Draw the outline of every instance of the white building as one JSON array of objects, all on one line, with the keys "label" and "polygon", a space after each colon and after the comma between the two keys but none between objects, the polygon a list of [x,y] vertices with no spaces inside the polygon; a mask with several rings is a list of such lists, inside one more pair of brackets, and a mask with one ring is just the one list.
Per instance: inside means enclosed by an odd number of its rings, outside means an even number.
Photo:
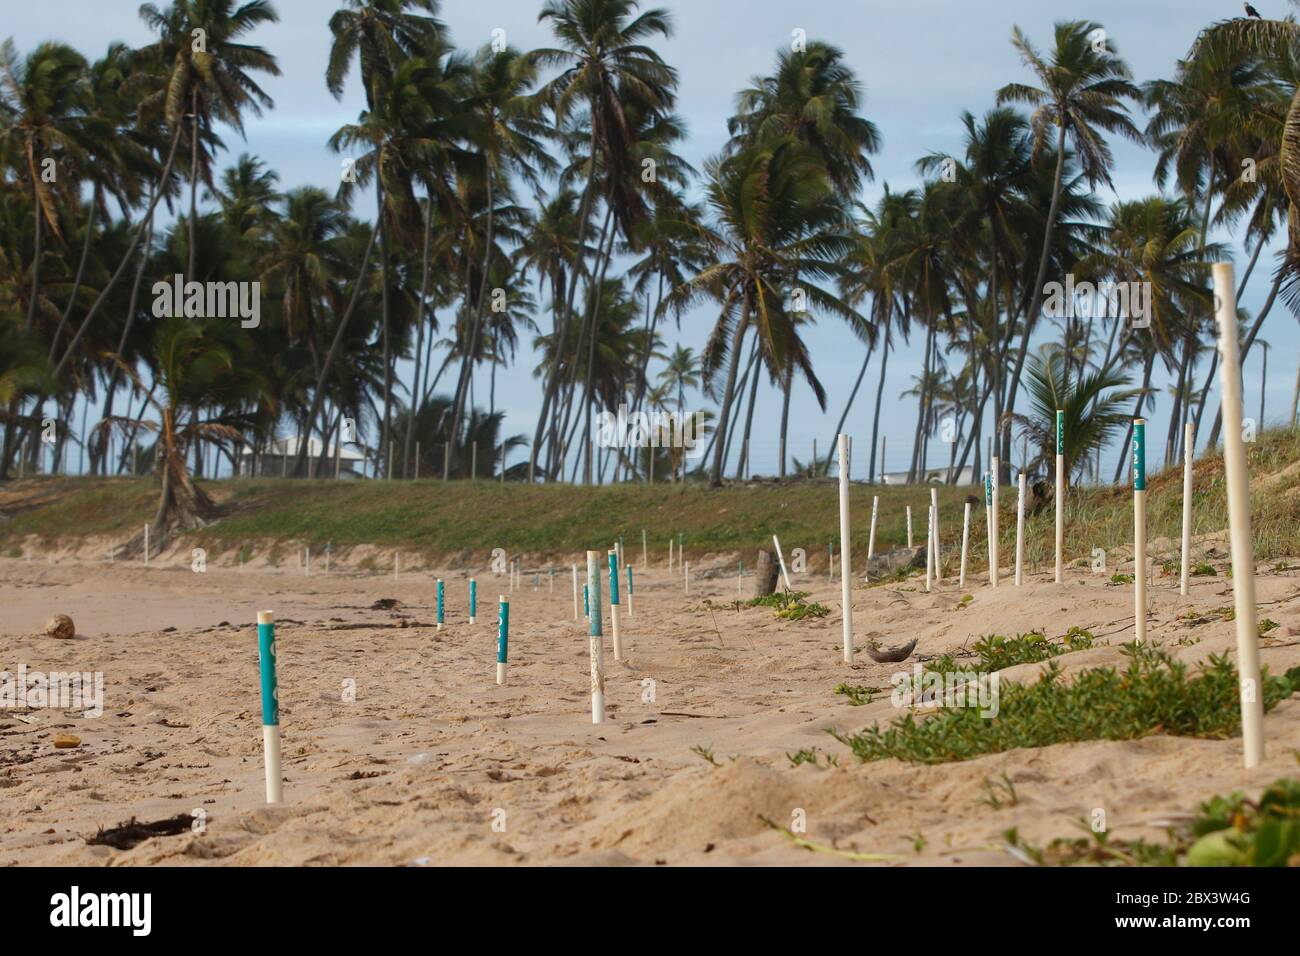
[{"label": "white building", "polygon": [[[274,440],[262,450],[257,452],[247,447],[243,448],[240,455],[240,476],[282,477],[287,476],[299,451],[300,441],[295,437]],[[317,469],[317,477],[329,478],[356,479],[365,477],[366,454],[354,450],[348,443],[336,443],[328,449],[327,461],[321,462]],[[308,459],[321,457],[323,445],[318,438],[310,438],[307,443]]]}]

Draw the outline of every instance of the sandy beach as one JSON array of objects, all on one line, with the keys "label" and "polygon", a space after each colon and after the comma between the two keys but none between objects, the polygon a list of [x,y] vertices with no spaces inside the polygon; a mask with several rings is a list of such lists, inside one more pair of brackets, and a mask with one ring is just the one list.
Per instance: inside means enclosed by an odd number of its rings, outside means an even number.
[{"label": "sandy beach", "polygon": [[[824,618],[785,622],[763,607],[737,609],[736,555],[691,556],[691,593],[658,555],[636,573],[634,615],[624,619],[625,662],[614,663],[606,621],[607,723],[590,723],[586,622],[574,621],[569,565],[557,566],[554,587],[527,574],[511,599],[510,664],[506,687],[494,684],[496,600],[509,581],[480,567],[403,569],[400,575],[253,565],[190,571],[188,551],[156,556],[148,568],[104,561],[94,548],[0,561],[2,670],[103,672],[103,716],[53,710],[0,710],[0,864],[106,865],[773,864],[860,865],[850,854],[880,854],[881,865],[1019,865],[1001,835],[1013,826],[1032,843],[1079,835],[1079,822],[1101,807],[1115,838],[1161,837],[1163,821],[1184,816],[1214,794],[1258,790],[1295,769],[1300,736],[1300,699],[1285,700],[1264,718],[1269,751],[1263,766],[1243,771],[1240,738],[1218,741],[1154,735],[1135,741],[1060,744],[928,767],[889,760],[861,764],[827,729],[851,732],[899,715],[888,693],[861,707],[833,691],[841,683],[888,687],[891,674],[938,655],[961,652],[983,635],[1087,628],[1100,645],[1057,658],[1064,670],[1123,663],[1119,645],[1133,636],[1132,588],[1076,568],[1058,588],[1047,568],[1016,589],[1007,570],[995,591],[979,571],[960,590],[954,575],[927,595],[922,580],[854,589],[856,664],[840,660],[839,582],[812,570],[793,582],[831,610]],[[1183,615],[1232,603],[1229,579],[1194,578],[1190,596],[1179,596],[1176,577],[1154,579],[1149,637],[1189,664],[1235,647],[1231,621],[1194,622]],[[261,608],[276,612],[285,778],[283,806],[264,805],[255,613]],[[1260,612],[1280,625],[1261,640],[1263,662],[1274,674],[1300,663],[1300,579],[1291,571],[1259,577]],[[203,811],[204,831],[154,838],[126,851],[85,843],[99,828]],[[872,639],[887,647],[916,636],[920,643],[905,664],[877,664],[860,651]],[[61,642],[40,631],[54,612],[74,618],[78,637]],[[987,786],[1004,775],[1016,788],[1014,805],[990,806]],[[435,628],[436,576],[446,580],[447,625]],[[814,853],[765,821],[790,829],[802,814]],[[467,624],[467,579],[478,577],[479,622]],[[787,755],[813,747],[835,760],[795,766]],[[1001,671],[1001,681],[1033,681],[1043,663]],[[76,734],[79,747],[55,749],[56,734]],[[546,565],[521,554],[521,567]]]}]

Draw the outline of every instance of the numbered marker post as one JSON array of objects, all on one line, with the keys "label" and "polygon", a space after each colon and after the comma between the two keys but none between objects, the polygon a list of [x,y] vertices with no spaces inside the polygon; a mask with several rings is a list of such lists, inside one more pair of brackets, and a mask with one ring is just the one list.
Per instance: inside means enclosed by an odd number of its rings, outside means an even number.
[{"label": "numbered marker post", "polygon": [[259,611],[257,615],[259,659],[261,690],[265,779],[267,804],[282,803],[281,741],[279,724],[278,691],[276,672],[276,650],[274,617],[272,611]]},{"label": "numbered marker post", "polygon": [[509,612],[509,602],[506,595],[499,595],[499,602],[496,678],[497,685],[504,685],[506,680],[506,666],[508,654]]},{"label": "numbered marker post", "polygon": [[627,585],[627,597],[628,613],[629,619],[633,614],[633,565],[626,565]]},{"label": "numbered marker post", "polygon": [[1183,500],[1181,546],[1180,593],[1185,596],[1189,594],[1189,576],[1192,505],[1194,424],[1190,422],[1184,426],[1184,455]]},{"label": "numbered marker post", "polygon": [[1242,394],[1233,265],[1219,262],[1212,267],[1219,335],[1221,404],[1223,411],[1223,434],[1233,575],[1234,603],[1245,767],[1256,767],[1264,758],[1263,705],[1258,646],[1258,631],[1248,473],[1245,448],[1242,436]]},{"label": "numbered marker post", "polygon": [[441,630],[444,623],[444,582],[440,577],[436,582],[436,622],[437,630]]},{"label": "numbered marker post", "polygon": [[1146,561],[1147,557],[1146,524],[1145,420],[1135,419],[1132,443],[1132,475],[1134,494],[1134,565],[1135,617],[1135,642],[1142,643],[1146,638]]},{"label": "numbered marker post", "polygon": [[[837,438],[839,477],[840,540],[843,660],[847,664],[853,664],[855,651],[852,628],[850,512],[850,455],[848,435],[840,433]],[[873,502],[869,558],[874,541],[877,497]]]},{"label": "numbered marker post", "polygon": [[619,662],[623,660],[620,625],[620,614],[618,563],[617,549],[608,551],[609,585],[611,614],[610,614],[614,656],[614,661]]},{"label": "numbered marker post", "polygon": [[469,581],[469,623],[472,625],[476,623],[476,604],[477,594],[476,579],[472,578]]},{"label": "numbered marker post", "polygon": [[994,581],[993,558],[992,502],[992,491],[991,476],[986,474],[984,479],[986,530],[986,549],[989,565],[989,583],[991,587]]},{"label": "numbered marker post", "polygon": [[584,583],[583,588],[583,607],[585,620],[591,621],[590,587],[590,583]]},{"label": "numbered marker post", "polygon": [[1055,502],[1055,584],[1063,584],[1063,551],[1065,482],[1064,459],[1065,450],[1064,435],[1065,412],[1059,408],[1056,413]]},{"label": "numbered marker post", "polygon": [[589,646],[592,720],[593,724],[603,723],[605,718],[604,708],[603,637],[601,618],[600,583],[600,551],[590,550],[586,552],[588,584],[588,590],[594,591],[594,600],[589,603]]}]

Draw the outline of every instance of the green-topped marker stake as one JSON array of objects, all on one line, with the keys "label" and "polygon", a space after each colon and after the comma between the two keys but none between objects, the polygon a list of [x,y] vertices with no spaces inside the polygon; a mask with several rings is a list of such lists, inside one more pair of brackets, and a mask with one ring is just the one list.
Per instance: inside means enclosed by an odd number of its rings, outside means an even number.
[{"label": "green-topped marker stake", "polygon": [[986,473],[984,481],[986,512],[986,550],[989,561],[989,582],[991,587],[994,579],[993,564],[993,537],[992,514],[992,491],[991,476]]},{"label": "green-topped marker stake", "polygon": [[633,614],[633,566],[628,564],[626,568],[627,582],[628,613],[629,619]]},{"label": "green-topped marker stake", "polygon": [[472,625],[476,623],[476,605],[477,594],[476,579],[472,578],[469,581],[469,623]]},{"label": "green-topped marker stake", "polygon": [[436,626],[439,631],[443,628],[444,620],[444,581],[440,578],[436,580]]},{"label": "green-topped marker stake", "polygon": [[1132,443],[1132,475],[1134,494],[1134,563],[1135,607],[1135,642],[1142,643],[1146,638],[1146,566],[1147,562],[1146,519],[1145,420],[1135,419]]},{"label": "green-topped marker stake", "polygon": [[258,611],[257,618],[263,725],[263,735],[266,799],[268,804],[282,803],[281,743],[278,710],[278,688],[276,676],[276,652],[274,618],[272,611]]},{"label": "green-topped marker stake", "polygon": [[1000,558],[999,474],[1000,464],[999,458],[993,456],[991,460],[992,468],[990,479],[991,483],[991,524],[992,532],[991,537],[990,570],[991,584],[995,589],[998,585]]},{"label": "green-topped marker stake", "polygon": [[620,614],[618,568],[618,553],[616,548],[608,551],[609,584],[611,613],[611,623],[614,657],[615,662],[619,662],[623,660],[620,625]]},{"label": "green-topped marker stake", "polygon": [[588,550],[586,554],[589,589],[595,592],[591,595],[595,600],[590,602],[589,650],[590,656],[591,711],[593,724],[602,724],[605,718],[604,707],[603,641],[600,605],[600,551]]},{"label": "green-topped marker stake", "polygon": [[584,616],[589,622],[591,619],[590,590],[590,585],[584,582],[583,589],[583,602]]},{"label": "green-topped marker stake", "polygon": [[496,681],[497,685],[504,685],[506,680],[506,665],[508,653],[509,611],[509,602],[506,595],[499,595],[498,633],[497,652]]},{"label": "green-topped marker stake", "polygon": [[1064,426],[1065,412],[1059,408],[1056,412],[1055,503],[1055,584],[1063,584],[1063,552],[1064,518],[1065,476],[1064,463],[1065,445],[1064,438]]}]

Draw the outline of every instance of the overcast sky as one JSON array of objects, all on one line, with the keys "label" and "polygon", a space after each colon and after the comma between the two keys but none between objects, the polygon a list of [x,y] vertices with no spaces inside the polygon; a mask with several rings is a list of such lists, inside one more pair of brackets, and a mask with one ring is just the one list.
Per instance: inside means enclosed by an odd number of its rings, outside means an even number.
[{"label": "overcast sky", "polygon": [[[978,115],[993,105],[996,89],[1010,81],[1031,81],[1008,39],[1018,24],[1043,52],[1049,50],[1054,21],[1089,18],[1100,23],[1139,81],[1168,76],[1201,27],[1217,19],[1241,15],[1241,6],[1231,0],[904,0],[665,0],[675,22],[675,36],[654,46],[680,72],[679,109],[690,133],[680,152],[697,168],[722,145],[735,94],[754,76],[768,71],[796,28],[841,47],[865,88],[864,112],[881,130],[884,150],[872,159],[877,175],[861,198],[873,203],[886,181],[896,190],[920,183],[912,164],[926,152],[960,150],[959,114],[966,109]],[[324,145],[334,130],[355,118],[363,102],[353,76],[342,102],[334,101],[322,83],[329,41],[327,22],[336,0],[274,0],[282,21],[259,31],[254,39],[278,57],[284,75],[264,83],[277,106],[263,118],[247,123],[247,143],[223,129],[229,152],[222,167],[244,150],[258,155],[279,172],[285,187],[313,184],[334,189],[341,160]],[[24,52],[41,40],[58,38],[96,57],[112,39],[139,45],[149,40],[132,0],[6,0],[1,35],[12,36]],[[791,453],[806,461],[813,437],[823,450],[857,374],[864,349],[841,322],[823,318],[807,335],[818,375],[828,391],[828,409],[823,415],[806,386],[797,389],[792,405]],[[445,0],[440,14],[460,47],[477,48],[503,28],[510,44],[522,49],[552,44],[548,29],[536,21],[541,0]],[[890,358],[882,420],[890,470],[907,468],[916,402],[897,398],[920,368],[920,345],[915,341]],[[1266,416],[1277,421],[1288,415],[1300,340],[1294,319],[1279,303],[1260,335],[1271,343]],[[525,350],[512,368],[498,375],[497,401],[507,412],[506,432],[531,436],[540,399],[533,356]],[[1104,204],[1152,193],[1153,153],[1116,141],[1115,194],[1106,188],[1097,198]],[[755,421],[754,473],[774,471],[781,397],[762,389]],[[715,316],[703,307],[664,332],[667,342],[701,347]],[[864,450],[869,437],[874,389],[864,384],[846,428]],[[1244,384],[1247,415],[1259,412],[1262,353],[1257,344],[1246,364]],[[1170,398],[1162,391],[1152,417],[1153,452],[1163,443]],[[1244,308],[1254,311],[1266,294],[1267,270],[1260,268],[1243,298]],[[1292,8],[1279,0],[1257,0],[1264,16],[1282,16]],[[1221,236],[1240,263],[1245,258],[1235,237]],[[930,459],[947,458],[947,447],[934,442]],[[486,404],[486,370],[476,397]],[[866,381],[873,384],[879,368],[874,358]],[[1108,451],[1108,475],[1120,449]]]}]

